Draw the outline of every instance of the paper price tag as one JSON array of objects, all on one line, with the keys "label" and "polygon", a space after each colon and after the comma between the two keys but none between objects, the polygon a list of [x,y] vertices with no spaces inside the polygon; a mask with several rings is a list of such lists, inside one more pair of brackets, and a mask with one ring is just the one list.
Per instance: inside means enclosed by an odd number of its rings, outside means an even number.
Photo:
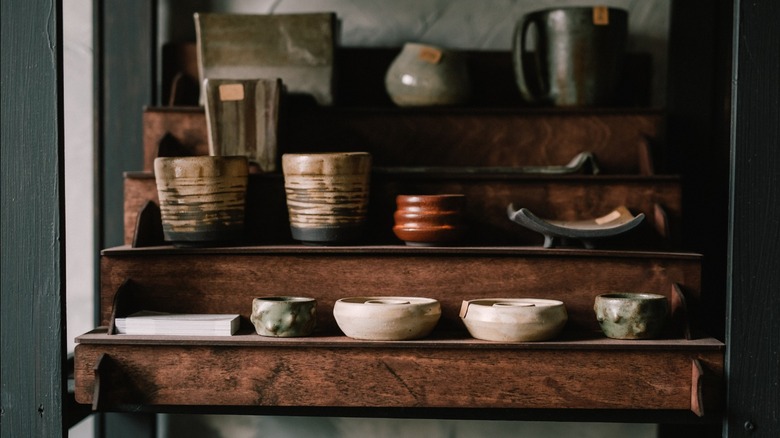
[{"label": "paper price tag", "polygon": [[437,64],[441,59],[442,55],[441,51],[428,47],[424,47],[419,50],[418,56],[420,60],[433,64]]},{"label": "paper price tag", "polygon": [[219,86],[219,97],[221,101],[239,101],[244,99],[244,88],[242,84],[224,84]]},{"label": "paper price tag", "polygon": [[593,24],[602,26],[609,24],[609,12],[607,6],[598,6],[593,8]]}]

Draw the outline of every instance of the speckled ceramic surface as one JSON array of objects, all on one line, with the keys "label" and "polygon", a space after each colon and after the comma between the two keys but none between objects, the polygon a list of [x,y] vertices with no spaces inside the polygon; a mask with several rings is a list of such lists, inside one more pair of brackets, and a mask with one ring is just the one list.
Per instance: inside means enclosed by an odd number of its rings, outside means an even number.
[{"label": "speckled ceramic surface", "polygon": [[312,244],[342,244],[356,241],[361,237],[368,207],[371,160],[371,155],[364,152],[346,152],[342,153],[284,154],[282,158],[286,196],[292,235],[293,239]]},{"label": "speckled ceramic surface", "polygon": [[461,318],[469,332],[474,338],[493,341],[514,342],[546,341],[553,338],[561,332],[568,320],[568,316],[564,303],[560,301],[554,300],[527,298],[494,298],[463,301],[460,313]]},{"label": "speckled ceramic surface", "polygon": [[430,45],[415,43],[406,43],[387,71],[385,78],[385,84],[387,92],[394,103],[400,106],[433,106],[452,105],[464,103],[469,99],[471,91],[469,75],[465,58],[465,54]]},{"label": "speckled ceramic surface", "polygon": [[252,312],[250,319],[259,335],[271,337],[299,337],[311,335],[316,326],[317,318],[316,308],[317,304],[316,299],[305,297],[273,296],[271,297],[261,297],[253,299]]},{"label": "speckled ceramic surface", "polygon": [[178,245],[203,245],[223,243],[234,243],[242,237],[244,229],[245,202],[248,173],[247,157],[225,157],[197,156],[195,157],[157,157],[154,162],[155,176],[159,200],[165,240]]},{"label": "speckled ceramic surface", "polygon": [[608,337],[618,339],[651,339],[659,337],[663,332],[668,316],[668,299],[662,295],[643,293],[611,293],[597,296],[594,303],[594,311],[603,333]]},{"label": "speckled ceramic surface", "polygon": [[397,209],[394,214],[394,225],[393,230],[397,237],[410,246],[431,246],[450,245],[457,242],[465,232],[466,226],[463,215],[466,199],[465,195],[459,194],[443,194],[439,195],[400,195],[396,197]]},{"label": "speckled ceramic surface", "polygon": [[435,299],[416,297],[385,296],[387,297],[354,297],[338,299],[334,305],[333,314],[339,327],[348,337],[367,340],[409,340],[421,338],[427,336],[437,324],[441,314],[440,303]]}]

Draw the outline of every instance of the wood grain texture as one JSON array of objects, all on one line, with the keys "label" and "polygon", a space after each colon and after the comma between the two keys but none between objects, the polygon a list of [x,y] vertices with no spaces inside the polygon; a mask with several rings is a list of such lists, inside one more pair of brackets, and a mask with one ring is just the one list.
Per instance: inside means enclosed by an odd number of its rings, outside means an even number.
[{"label": "wood grain texture", "polygon": [[[535,166],[564,165],[580,152],[593,152],[602,171],[608,174],[639,174],[648,160],[644,145],[649,142],[651,154],[657,154],[665,138],[663,112],[648,110],[599,110],[588,112],[577,110],[467,109],[368,109],[300,108],[290,107],[282,113],[279,120],[279,153],[364,151],[372,154],[375,166]],[[170,132],[189,154],[208,154],[205,116],[201,108],[146,108],[144,115],[144,170],[151,170],[151,163],[156,156],[159,141]]]},{"label": "wood grain texture", "polygon": [[596,295],[607,292],[638,291],[657,293],[670,297],[672,283],[680,284],[690,296],[689,306],[699,303],[701,258],[693,254],[571,250],[547,250],[539,248],[506,248],[494,250],[475,248],[432,249],[403,247],[332,248],[323,250],[301,246],[286,246],[183,251],[155,248],[126,251],[104,251],[101,262],[101,316],[104,325],[108,325],[115,293],[128,277],[136,283],[135,299],[151,310],[188,313],[238,313],[246,321],[250,315],[252,299],[258,296],[278,295],[309,296],[317,299],[321,332],[339,333],[332,315],[333,304],[339,298],[382,294],[436,298],[442,302],[442,317],[436,330],[465,330],[458,316],[462,300],[502,297],[556,299],[565,302],[569,315],[568,330],[599,331],[592,308]]},{"label": "wood grain texture", "polygon": [[472,350],[455,348],[388,348],[379,343],[374,347],[340,348],[289,348],[267,345],[242,348],[222,348],[213,346],[77,345],[76,392],[79,402],[91,403],[93,389],[92,368],[100,354],[106,353],[117,365],[108,401],[103,403],[139,403],[155,405],[215,405],[365,407],[532,408],[617,409],[691,409],[691,360],[698,357],[717,366],[721,353],[706,351],[612,351],[607,354],[597,350],[566,351],[558,350],[505,350],[483,349],[476,356]]},{"label": "wood grain texture", "polygon": [[52,0],[33,1],[9,0],[0,5],[0,43],[2,54],[0,87],[2,122],[0,133],[0,263],[0,395],[0,435],[7,437],[25,436],[56,437],[66,435],[64,414],[67,389],[65,382],[65,334],[64,187],[62,89],[59,83],[62,76],[62,3]]},{"label": "wood grain texture", "polygon": [[[624,205],[635,214],[644,213],[647,219],[624,237],[604,241],[604,247],[667,249],[677,247],[681,237],[678,231],[682,216],[682,204],[679,178],[670,176],[642,177],[596,176],[539,177],[451,175],[442,177],[421,175],[408,176],[375,174],[371,178],[371,190],[368,209],[369,244],[402,243],[392,232],[397,195],[462,193],[466,195],[465,220],[468,226],[462,242],[468,245],[542,245],[544,237],[511,222],[506,215],[506,207],[510,203],[531,209],[541,217],[571,220],[604,216],[618,206]],[[246,243],[251,244],[269,244],[292,243],[282,175],[250,175],[247,195],[246,228]],[[138,212],[148,200],[158,201],[155,183],[151,174],[127,173],[125,177],[125,244],[131,244]],[[662,207],[669,222],[670,233],[666,238],[657,232],[656,207]]]}]

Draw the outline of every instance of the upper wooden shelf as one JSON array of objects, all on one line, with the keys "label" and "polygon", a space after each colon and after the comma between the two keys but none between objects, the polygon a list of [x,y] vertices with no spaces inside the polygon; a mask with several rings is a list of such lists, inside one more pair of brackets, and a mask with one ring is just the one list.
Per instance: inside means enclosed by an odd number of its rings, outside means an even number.
[{"label": "upper wooden shelf", "polygon": [[[573,109],[488,109],[440,108],[436,109],[362,108],[326,108],[306,107],[285,110],[280,115],[279,152],[364,151],[372,153],[375,166],[499,166],[504,167],[564,165],[580,152],[592,152],[604,174],[655,174],[654,163],[663,164],[664,114],[660,110],[606,109],[588,111]],[[162,139],[168,134],[176,141],[175,155],[208,155],[208,145],[205,115],[201,107],[151,107],[144,110],[144,170],[151,170]]]}]

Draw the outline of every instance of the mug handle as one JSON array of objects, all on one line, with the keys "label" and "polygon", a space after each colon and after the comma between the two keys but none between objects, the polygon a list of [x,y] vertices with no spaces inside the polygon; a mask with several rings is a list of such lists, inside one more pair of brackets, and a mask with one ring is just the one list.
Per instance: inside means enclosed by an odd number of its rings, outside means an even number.
[{"label": "mug handle", "polygon": [[[535,94],[532,88],[528,86],[528,81],[525,70],[526,66],[523,59],[526,53],[526,38],[530,25],[535,22],[535,17],[531,16],[525,16],[522,20],[521,24],[515,27],[515,33],[513,39],[513,47],[512,51],[517,84],[523,97],[531,103],[538,103],[544,99],[546,92]],[[538,85],[538,90],[547,90],[549,87],[545,84],[538,60],[538,54],[539,50],[537,47],[536,55],[537,61],[535,67],[536,76],[535,80]],[[539,28],[537,23],[537,33]]]}]

